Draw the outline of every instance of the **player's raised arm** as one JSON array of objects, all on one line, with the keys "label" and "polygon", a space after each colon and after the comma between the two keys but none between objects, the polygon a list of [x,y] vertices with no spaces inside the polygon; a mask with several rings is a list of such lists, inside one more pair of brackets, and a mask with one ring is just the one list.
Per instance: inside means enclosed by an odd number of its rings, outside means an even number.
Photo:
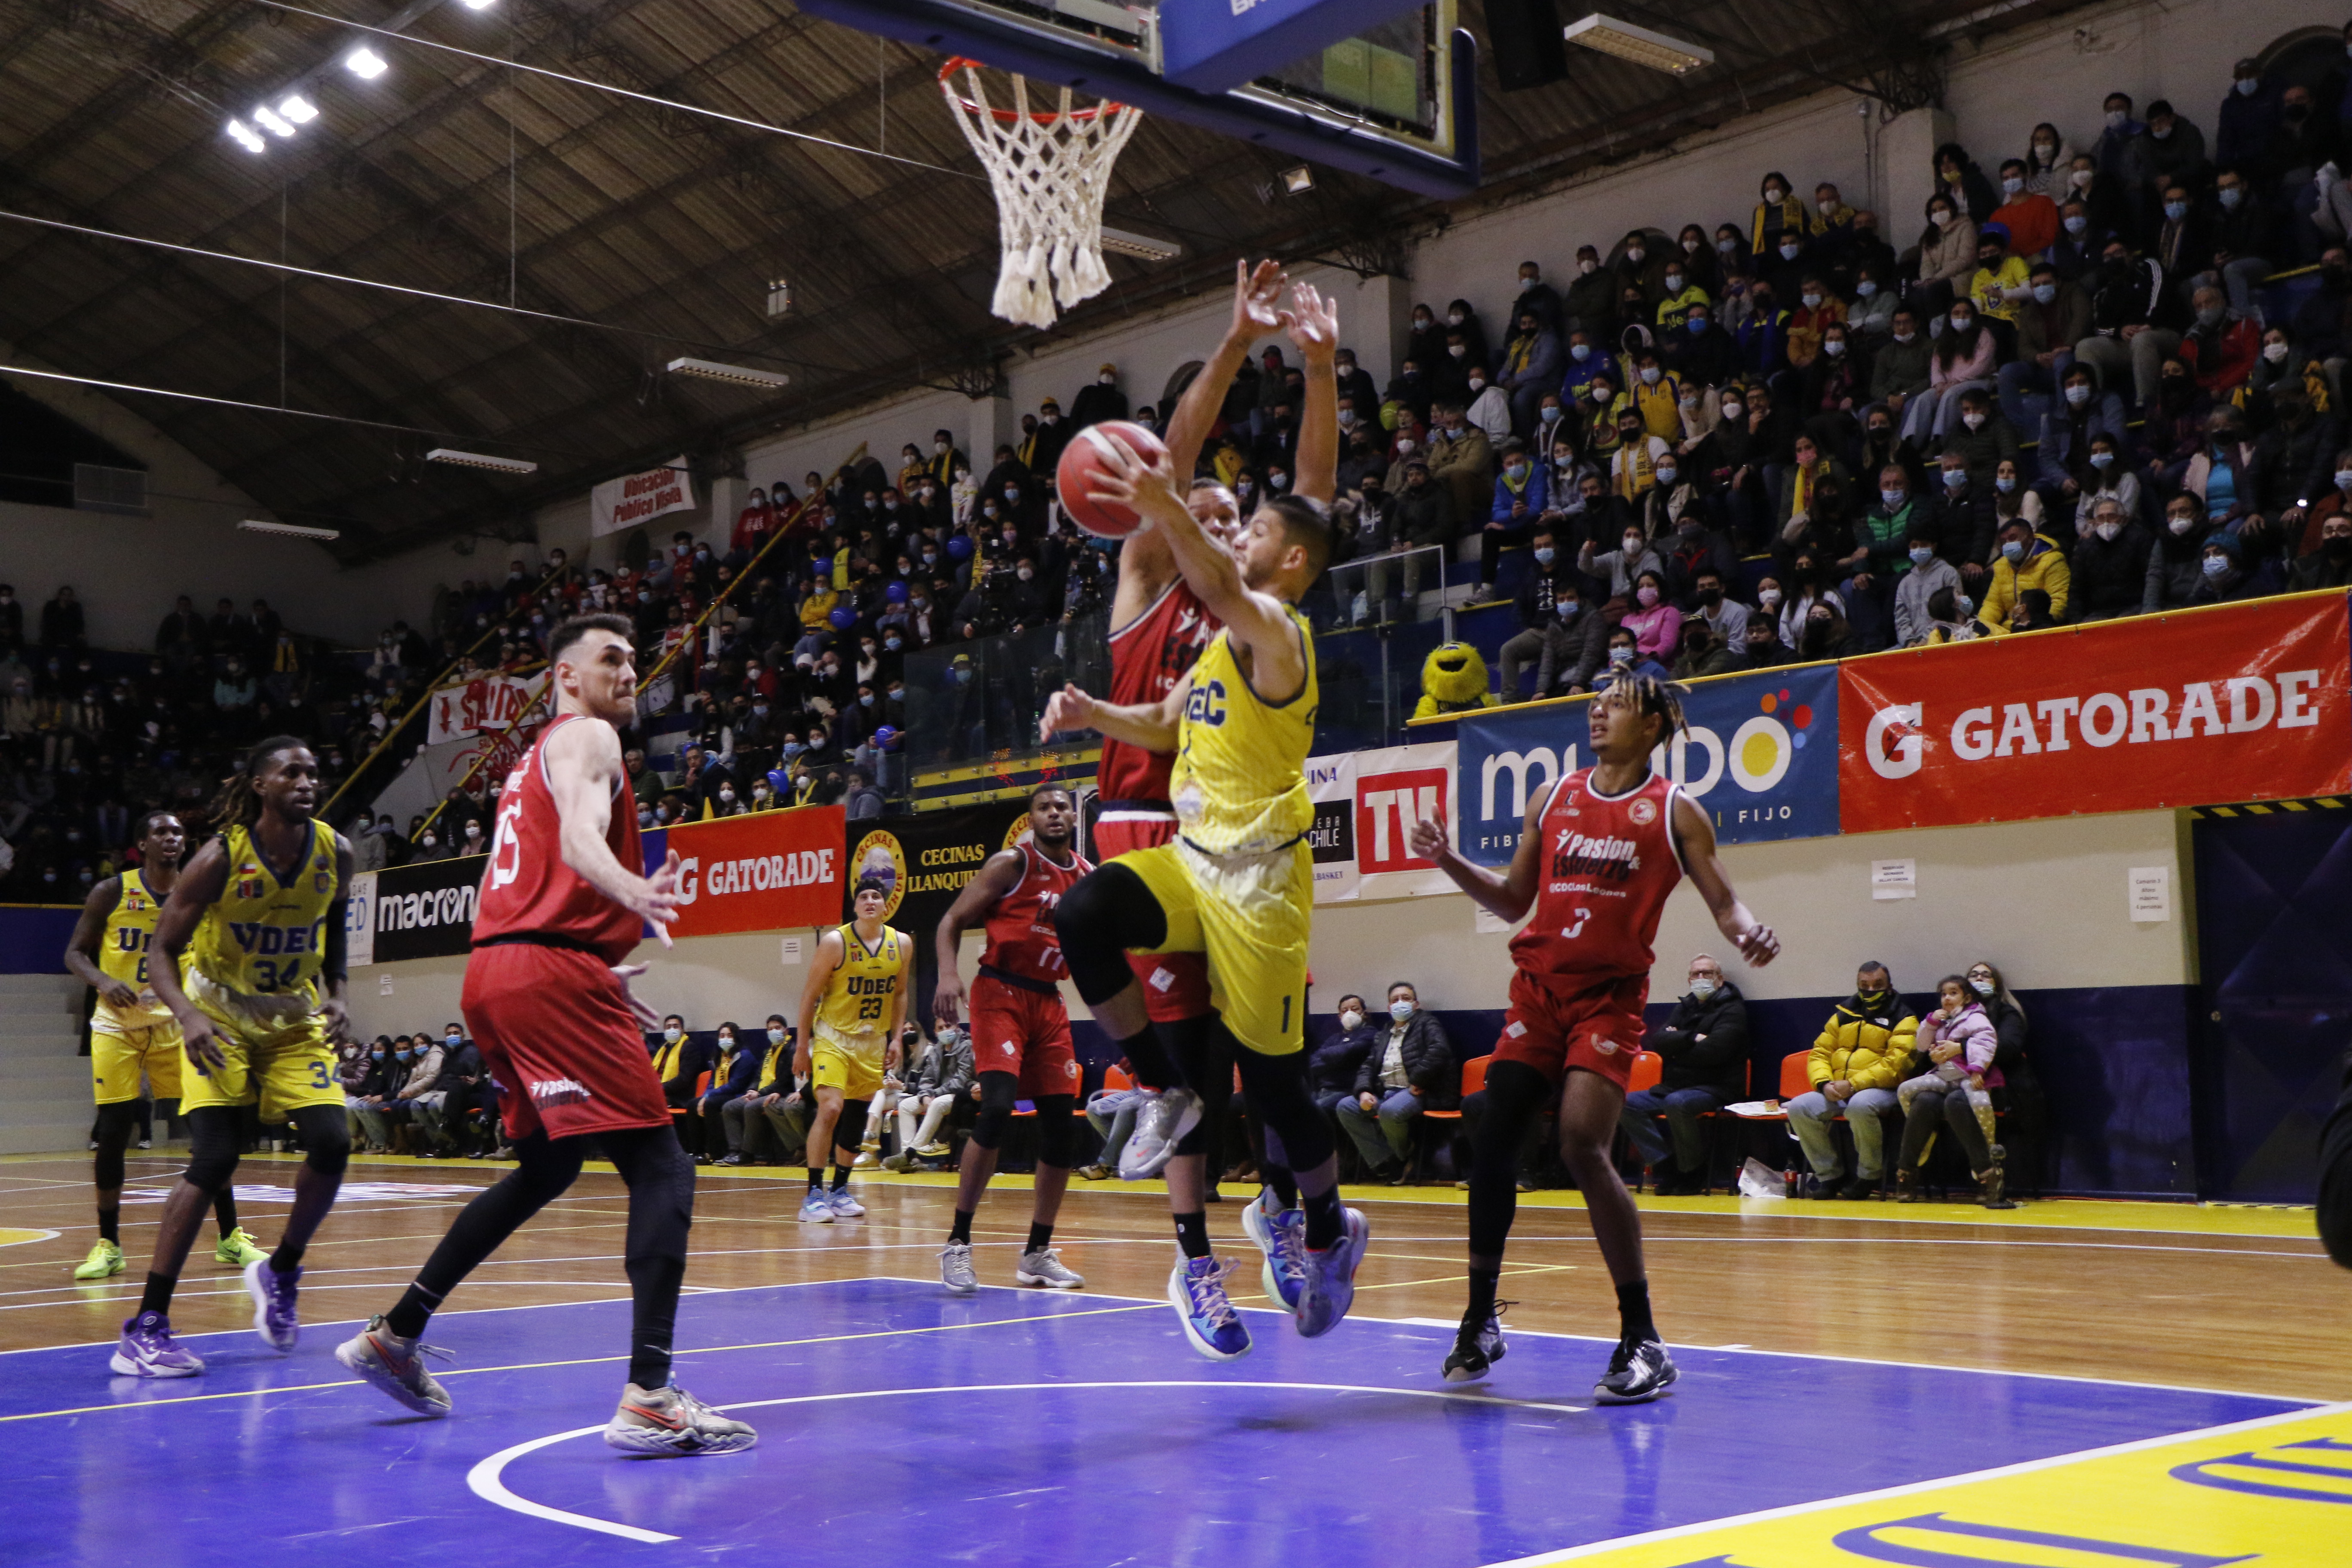
[{"label": "player's raised arm", "polygon": [[965,931],[984,922],[992,907],[1020,885],[1024,870],[1024,858],[1018,848],[997,851],[961,891],[937,927],[934,947],[939,974],[934,997],[934,1026],[956,1022],[966,993],[959,970],[961,936]]},{"label": "player's raised arm", "polygon": [[1673,826],[1686,869],[1723,935],[1735,944],[1746,963],[1759,968],[1769,963],[1780,949],[1776,933],[1759,922],[1738,897],[1718,856],[1716,837],[1706,814],[1686,795],[1675,795]]},{"label": "player's raised arm", "polygon": [[1292,308],[1282,312],[1283,324],[1303,359],[1306,395],[1294,468],[1293,493],[1328,505],[1336,499],[1336,469],[1339,443],[1338,423],[1335,360],[1338,336],[1337,305],[1310,285],[1299,284],[1293,289]]},{"label": "player's raised arm", "polygon": [[1118,705],[1096,700],[1071,683],[1052,696],[1040,723],[1041,742],[1058,732],[1092,729],[1110,738],[1156,752],[1171,752],[1176,749],[1181,720],[1192,683],[1189,670],[1159,703]]},{"label": "player's raised arm", "polygon": [[794,1078],[805,1078],[810,1070],[815,1014],[824,996],[831,977],[845,959],[845,946],[840,930],[836,926],[821,936],[812,958],[798,1008],[793,1062]]},{"label": "player's raised arm", "polygon": [[189,1059],[206,1068],[217,1068],[226,1063],[212,1020],[191,1002],[179,984],[181,961],[207,909],[223,896],[227,885],[228,861],[223,841],[216,837],[207,841],[184,868],[159,915],[151,947],[148,983],[182,1027],[184,1051]]},{"label": "player's raised arm", "polygon": [[1244,259],[1238,261],[1232,319],[1223,341],[1184,392],[1168,425],[1164,437],[1179,486],[1189,483],[1209,433],[1218,418],[1228,390],[1256,337],[1276,331],[1282,321],[1276,305],[1288,279],[1275,260],[1262,261],[1253,269]]},{"label": "player's raised arm", "polygon": [[138,1005],[138,991],[125,983],[104,973],[98,963],[106,923],[120,899],[122,886],[120,876],[100,880],[87,899],[62,959],[66,969],[93,987],[109,1005],[127,1009]]},{"label": "player's raised arm", "polygon": [[1466,861],[1452,845],[1443,821],[1416,820],[1410,838],[1415,856],[1433,861],[1454,883],[1498,918],[1513,923],[1524,918],[1534,902],[1539,881],[1542,849],[1540,824],[1549,792],[1538,794],[1528,804],[1521,835],[1510,865],[1500,874]]},{"label": "player's raised arm", "polygon": [[674,849],[650,879],[619,864],[607,841],[614,802],[623,792],[623,756],[616,731],[606,722],[593,719],[562,724],[547,741],[542,753],[551,794],[560,819],[560,850],[565,865],[602,893],[650,923],[665,947],[673,944],[667,927],[677,919],[679,859]]}]

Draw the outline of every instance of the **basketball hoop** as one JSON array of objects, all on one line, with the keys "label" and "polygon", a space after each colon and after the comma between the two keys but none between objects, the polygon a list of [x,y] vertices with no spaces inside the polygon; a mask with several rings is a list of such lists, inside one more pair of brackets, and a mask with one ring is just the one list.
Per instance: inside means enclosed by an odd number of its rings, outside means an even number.
[{"label": "basketball hoop", "polygon": [[[1112,164],[1141,118],[1132,106],[1106,101],[1087,109],[1073,109],[1071,89],[1059,89],[1058,107],[1051,112],[1031,110],[1026,79],[1011,73],[1013,108],[997,108],[988,103],[980,78],[981,61],[958,57],[940,68],[939,82],[961,128],[989,174],[999,210],[1002,263],[992,310],[1002,319],[1043,329],[1056,321],[1055,300],[1065,310],[1102,291],[1110,280],[1101,255],[1101,216]],[[962,72],[964,90],[952,79]]]}]

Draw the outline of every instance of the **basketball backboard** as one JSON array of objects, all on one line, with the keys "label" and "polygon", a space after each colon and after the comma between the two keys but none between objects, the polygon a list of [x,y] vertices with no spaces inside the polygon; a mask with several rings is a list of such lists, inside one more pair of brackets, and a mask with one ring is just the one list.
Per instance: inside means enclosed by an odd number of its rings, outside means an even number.
[{"label": "basketball backboard", "polygon": [[1109,99],[1433,197],[1455,196],[1476,188],[1479,177],[1475,89],[1475,41],[1455,25],[1456,0],[1175,0],[1185,9],[1135,0],[801,0],[801,9],[839,24]]}]

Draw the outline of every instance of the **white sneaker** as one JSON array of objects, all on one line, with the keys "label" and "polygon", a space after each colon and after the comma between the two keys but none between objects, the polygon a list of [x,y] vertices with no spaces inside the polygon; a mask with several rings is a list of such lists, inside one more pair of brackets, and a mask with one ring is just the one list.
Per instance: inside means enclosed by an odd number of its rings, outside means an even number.
[{"label": "white sneaker", "polygon": [[607,1446],[627,1452],[656,1457],[677,1457],[732,1453],[756,1446],[757,1433],[747,1424],[722,1415],[675,1384],[650,1392],[632,1383],[626,1385],[616,1412],[604,1431]]},{"label": "white sneaker", "polygon": [[1016,1268],[1016,1279],[1019,1284],[1058,1289],[1073,1289],[1084,1288],[1084,1279],[1060,1263],[1058,1249],[1047,1247],[1024,1252]]},{"label": "white sneaker", "polygon": [[856,1218],[864,1216],[867,1211],[855,1197],[849,1188],[845,1186],[828,1193],[827,1199],[832,1212],[836,1218]]},{"label": "white sneaker", "polygon": [[940,1255],[942,1283],[950,1292],[961,1295],[976,1294],[979,1286],[971,1257],[971,1244],[950,1241]]},{"label": "white sneaker", "polygon": [[1187,1088],[1181,1087],[1159,1092],[1144,1092],[1129,1139],[1120,1152],[1118,1170],[1122,1180],[1143,1180],[1158,1175],[1176,1152],[1178,1143],[1200,1123],[1203,1106],[1198,1094]]},{"label": "white sneaker", "polygon": [[814,1188],[809,1190],[800,1209],[798,1217],[802,1223],[828,1224],[835,1222],[835,1210],[822,1188]]}]

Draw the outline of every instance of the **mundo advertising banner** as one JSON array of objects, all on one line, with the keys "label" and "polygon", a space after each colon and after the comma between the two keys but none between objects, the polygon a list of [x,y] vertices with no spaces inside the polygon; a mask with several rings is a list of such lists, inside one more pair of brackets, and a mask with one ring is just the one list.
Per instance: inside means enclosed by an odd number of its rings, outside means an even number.
[{"label": "mundo advertising banner", "polygon": [[2352,786],[2352,671],[2346,597],[2338,594],[2244,604],[1873,658],[1843,666],[1839,708],[1843,828],[1849,833],[2336,794]]},{"label": "mundo advertising banner", "polygon": [[679,919],[669,928],[674,938],[830,925],[836,920],[843,902],[845,812],[838,805],[751,814],[680,826],[640,835],[648,876],[674,850],[681,859]]},{"label": "mundo advertising banner", "polygon": [[[1685,700],[1686,731],[1654,754],[1653,761],[1709,813],[1720,842],[1734,843],[1830,836],[1839,832],[1838,704],[1837,670],[1810,667],[1716,679],[1691,686]],[[1465,858],[1486,866],[1507,865],[1517,847],[1527,808],[1564,774],[1591,765],[1584,699],[1465,714],[1459,721],[1455,767],[1457,847]]]}]

